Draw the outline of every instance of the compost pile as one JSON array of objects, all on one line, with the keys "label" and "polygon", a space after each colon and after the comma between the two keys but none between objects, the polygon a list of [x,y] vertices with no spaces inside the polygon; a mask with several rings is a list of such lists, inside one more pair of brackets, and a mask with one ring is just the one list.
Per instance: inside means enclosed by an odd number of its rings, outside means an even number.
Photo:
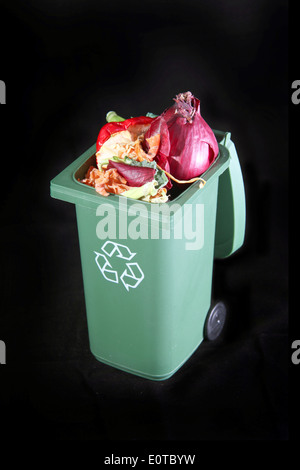
[{"label": "compost pile", "polygon": [[168,108],[159,116],[148,113],[144,116],[125,119],[117,115],[113,110],[106,115],[107,122],[100,130],[96,145],[96,166],[90,166],[84,178],[79,181],[95,188],[97,192],[103,196],[115,194],[152,203],[166,203],[169,199],[169,193],[174,181],[178,184],[187,184],[198,180],[205,184],[201,176],[215,160],[219,151],[217,142],[213,132],[200,114],[200,102],[190,91],[178,94],[174,99],[174,104]]}]

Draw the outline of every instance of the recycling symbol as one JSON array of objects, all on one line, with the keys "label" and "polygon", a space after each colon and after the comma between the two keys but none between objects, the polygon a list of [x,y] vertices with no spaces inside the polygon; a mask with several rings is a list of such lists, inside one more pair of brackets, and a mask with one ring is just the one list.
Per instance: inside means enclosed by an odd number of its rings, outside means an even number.
[{"label": "recycling symbol", "polygon": [[[101,248],[101,253],[94,251],[96,256],[95,261],[101,273],[106,280],[110,282],[117,283],[122,282],[128,292],[130,288],[134,289],[141,283],[144,278],[144,274],[137,262],[130,262],[136,255],[136,253],[132,253],[129,248],[125,245],[110,241],[106,241]],[[126,266],[120,277],[117,271],[113,269],[112,264],[114,257],[125,260],[126,262]]]}]

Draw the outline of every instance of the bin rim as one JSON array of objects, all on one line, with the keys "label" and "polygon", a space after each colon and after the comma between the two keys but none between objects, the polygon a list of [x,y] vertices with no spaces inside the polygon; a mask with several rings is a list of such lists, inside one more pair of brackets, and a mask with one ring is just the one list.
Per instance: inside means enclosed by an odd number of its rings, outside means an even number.
[{"label": "bin rim", "polygon": [[[96,192],[94,188],[78,181],[77,175],[81,168],[94,158],[96,151],[96,144],[93,144],[90,148],[85,151],[81,156],[76,159],[54,178],[50,181],[50,193],[52,197],[60,200],[93,208],[105,203],[109,203],[115,206],[122,206],[125,199],[127,208],[134,204],[142,204],[149,208],[154,205],[153,203],[127,198],[123,196],[112,194],[107,197],[103,196]],[[201,188],[199,188],[199,181],[192,183],[175,198],[165,203],[155,204],[155,206],[164,206],[172,203],[181,206],[187,203],[192,203],[195,197],[198,196],[199,191],[205,192],[212,181],[226,170],[230,162],[230,153],[224,144],[224,138],[228,133],[220,131],[214,131],[216,136],[220,140],[219,144],[219,153],[217,157],[207,170],[201,176],[207,183]],[[119,205],[120,200],[123,202]]]}]

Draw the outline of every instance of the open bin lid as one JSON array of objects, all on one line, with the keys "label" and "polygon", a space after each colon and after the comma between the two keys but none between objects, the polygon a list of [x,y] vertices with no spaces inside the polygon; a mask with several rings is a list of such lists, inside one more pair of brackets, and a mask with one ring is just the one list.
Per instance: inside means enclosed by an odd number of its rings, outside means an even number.
[{"label": "open bin lid", "polygon": [[246,218],[246,212],[245,195],[243,178],[239,161],[235,146],[231,139],[231,132],[226,132],[214,131],[216,136],[220,139],[219,144],[223,145],[228,149],[230,156],[230,162],[228,168],[219,176],[219,182],[216,221],[215,244],[214,258],[224,258],[229,256],[241,247],[244,241]]}]

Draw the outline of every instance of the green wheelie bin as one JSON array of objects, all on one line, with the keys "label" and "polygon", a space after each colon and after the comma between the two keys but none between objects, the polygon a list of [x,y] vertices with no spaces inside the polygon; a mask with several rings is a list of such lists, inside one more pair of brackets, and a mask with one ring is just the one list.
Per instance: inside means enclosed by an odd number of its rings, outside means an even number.
[{"label": "green wheelie bin", "polygon": [[148,379],[161,380],[169,378],[182,366],[198,347],[205,337],[214,341],[221,333],[226,317],[226,308],[222,302],[212,306],[211,294],[214,258],[226,258],[243,245],[245,230],[245,194],[242,174],[236,150],[229,132],[214,131],[219,145],[219,156],[202,176],[206,183],[201,188],[198,181],[186,187],[165,204],[153,204],[116,195],[102,196],[92,188],[80,182],[90,165],[95,164],[96,144],[91,147],[50,182],[51,197],[75,204],[77,219],[89,339],[91,352],[98,360],[111,366]]}]

